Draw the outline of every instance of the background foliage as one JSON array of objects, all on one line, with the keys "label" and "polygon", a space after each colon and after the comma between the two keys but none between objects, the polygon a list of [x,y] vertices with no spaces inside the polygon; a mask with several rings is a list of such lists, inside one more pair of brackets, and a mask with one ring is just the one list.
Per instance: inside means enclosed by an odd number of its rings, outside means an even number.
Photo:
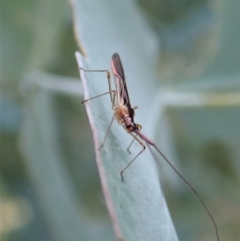
[{"label": "background foliage", "polygon": [[[92,137],[84,107],[79,103],[83,99],[80,81],[74,54],[77,48],[73,35],[72,17],[69,5],[66,1],[11,1],[1,0],[0,5],[0,69],[1,73],[0,86],[0,229],[1,240],[20,240],[98,240],[99,236],[104,240],[114,240],[114,235],[101,189],[95,159]],[[143,20],[148,22],[149,33],[153,32],[159,45],[158,59],[151,68],[159,75],[157,95],[152,98],[152,106],[164,106],[164,116],[161,109],[150,122],[153,127],[149,131],[163,151],[175,162],[178,167],[197,189],[210,208],[218,224],[222,240],[236,240],[239,235],[239,194],[240,125],[239,96],[240,82],[239,29],[240,17],[238,0],[192,1],[150,1],[138,0],[135,7],[136,13],[141,12]],[[164,190],[175,227],[180,240],[214,240],[214,233],[211,224],[193,195],[167,166],[160,166]],[[104,16],[104,12],[113,10],[102,7],[101,1],[97,1],[91,8]],[[207,95],[211,97],[205,102],[199,102],[199,98]],[[122,36],[115,45],[120,45],[128,36]],[[94,38],[86,47],[91,48],[98,39]],[[99,31],[107,31],[106,26],[99,26]],[[78,1],[84,10],[84,1]],[[136,103],[140,106],[139,113],[143,103]],[[149,47],[147,42],[143,50]],[[92,22],[95,16],[90,16]],[[110,68],[108,63],[104,68]],[[69,213],[75,213],[70,218]],[[81,46],[83,51],[86,46]]]}]

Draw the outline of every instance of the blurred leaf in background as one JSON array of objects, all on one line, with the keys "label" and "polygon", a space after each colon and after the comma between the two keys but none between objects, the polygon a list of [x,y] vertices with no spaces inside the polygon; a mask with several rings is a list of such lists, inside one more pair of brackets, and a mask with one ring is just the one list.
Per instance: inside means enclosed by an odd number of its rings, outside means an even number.
[{"label": "blurred leaf in background", "polygon": [[[25,240],[47,241],[84,240],[114,240],[114,235],[100,186],[93,148],[92,136],[84,108],[79,104],[83,97],[74,53],[77,48],[73,35],[72,17],[67,1],[29,1],[12,1],[0,0],[0,194],[0,240],[14,241]],[[154,31],[156,38],[162,46],[159,52],[159,62],[153,67],[159,74],[159,91],[152,98],[153,106],[165,107],[163,112],[160,108],[152,121],[155,139],[163,151],[169,156],[173,156],[176,164],[196,188],[210,208],[218,224],[222,240],[238,240],[240,220],[239,205],[240,114],[239,105],[240,75],[240,53],[239,49],[240,37],[239,0],[191,1],[139,0],[135,10],[138,14],[140,6],[143,15],[149,23],[149,32]],[[213,229],[204,212],[194,197],[168,168],[164,168],[165,191],[170,211],[180,240],[215,240]],[[103,16],[113,9],[105,7],[101,1],[95,1],[90,18],[94,22],[94,14],[99,13]],[[206,95],[215,98],[195,104],[196,96],[205,97]],[[88,48],[93,48],[99,38],[93,38],[88,44]],[[108,28],[99,25],[99,30],[107,32]],[[121,46],[121,38],[113,43]],[[84,2],[79,0],[83,10],[86,6]],[[107,41],[103,48],[109,50]],[[143,50],[152,47],[142,45]],[[103,67],[109,69],[109,65]]]},{"label": "blurred leaf in background", "polygon": [[[1,48],[0,119],[0,151],[1,163],[0,188],[1,192],[0,207],[0,232],[1,240],[98,240],[99,235],[105,240],[113,240],[113,233],[103,199],[96,167],[90,130],[84,110],[78,97],[82,95],[77,66],[74,55],[77,48],[73,36],[72,18],[68,2],[64,1],[1,1],[0,6],[1,29],[0,40]],[[90,228],[94,228],[95,232],[91,232]]]}]

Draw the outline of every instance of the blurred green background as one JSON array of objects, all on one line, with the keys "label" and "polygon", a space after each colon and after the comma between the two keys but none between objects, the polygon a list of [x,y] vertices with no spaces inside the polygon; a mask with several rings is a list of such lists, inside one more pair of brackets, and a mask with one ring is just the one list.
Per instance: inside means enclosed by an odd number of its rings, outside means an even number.
[{"label": "blurred green background", "polygon": [[[91,240],[114,240],[114,236],[101,190],[95,159],[92,136],[84,107],[80,103],[83,98],[77,65],[74,56],[77,46],[73,34],[73,26],[70,8],[67,1],[29,1],[12,1],[0,0],[0,7],[0,194],[0,240],[14,241]],[[161,48],[156,69],[161,80],[160,87],[174,92],[176,88],[180,93],[203,93],[223,97],[210,104],[200,106],[169,104],[166,113],[173,152],[177,154],[177,164],[195,187],[208,205],[218,224],[222,240],[238,240],[240,221],[239,196],[240,152],[240,102],[239,98],[240,82],[240,14],[238,0],[223,1],[177,0],[137,0],[136,11],[140,11],[159,41]],[[193,194],[168,170],[164,175],[163,186],[171,214],[180,240],[215,240],[213,228]],[[161,121],[155,135],[162,136]],[[57,194],[52,199],[51,193]]]}]

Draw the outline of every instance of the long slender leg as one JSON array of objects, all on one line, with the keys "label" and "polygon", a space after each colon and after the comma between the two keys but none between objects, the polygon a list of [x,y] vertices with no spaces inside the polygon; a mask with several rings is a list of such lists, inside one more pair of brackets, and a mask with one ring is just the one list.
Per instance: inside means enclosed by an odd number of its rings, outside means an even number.
[{"label": "long slender leg", "polygon": [[[91,99],[104,95],[110,93],[110,97],[112,104],[113,102],[113,91],[111,86],[110,73],[108,70],[87,70],[81,67],[79,67],[79,69],[84,71],[85,72],[106,72],[108,81],[109,91],[110,92],[105,93],[95,97],[89,98]],[[88,100],[84,100],[84,102],[86,101]]]},{"label": "long slender leg", "polygon": [[99,151],[104,145],[106,140],[112,125],[114,118],[114,114],[109,125],[105,136],[103,142],[99,148]]},{"label": "long slender leg", "polygon": [[[83,103],[96,98],[109,94],[111,95],[109,90],[108,92],[95,96],[88,99],[83,100],[81,103],[82,105]],[[112,90],[112,94],[115,94],[115,90]]]},{"label": "long slender leg", "polygon": [[[129,146],[128,146],[127,150],[131,155],[130,147],[131,147],[133,143],[136,138],[135,137],[137,137],[137,134],[136,134]],[[138,127],[138,131],[140,132],[142,128],[142,126],[138,124],[136,124]]]},{"label": "long slender leg", "polygon": [[[127,150],[129,153],[130,155],[131,153],[130,148],[132,145],[135,139],[134,137],[133,139],[127,149]],[[136,134],[135,137],[137,136]]]},{"label": "long slender leg", "polygon": [[[107,70],[87,70],[81,67],[78,68],[82,70],[85,72],[106,72],[108,81],[109,91],[105,93],[92,97],[81,102],[83,103],[89,100],[91,100],[98,97],[108,94],[110,94],[110,98],[112,103],[112,108],[114,108],[115,104],[116,91],[114,90],[112,90],[110,76],[110,72]],[[113,116],[109,126],[107,130],[107,132],[104,138],[103,142],[99,148],[100,149],[104,146],[106,139],[108,135],[114,119],[114,114]]]},{"label": "long slender leg", "polygon": [[140,141],[136,136],[131,133],[130,133],[136,141],[140,142],[139,143],[143,148],[133,159],[124,169],[120,172],[122,180],[123,182],[123,173],[135,160],[145,149],[145,144],[144,146],[143,142]]}]

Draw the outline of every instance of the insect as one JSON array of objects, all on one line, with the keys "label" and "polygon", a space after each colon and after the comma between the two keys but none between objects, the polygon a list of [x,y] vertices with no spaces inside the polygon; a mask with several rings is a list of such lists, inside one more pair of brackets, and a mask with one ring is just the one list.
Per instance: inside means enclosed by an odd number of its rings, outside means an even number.
[{"label": "insect", "polygon": [[218,230],[216,223],[210,212],[205,204],[197,192],[183,176],[160,150],[150,139],[140,132],[142,128],[141,124],[136,124],[134,120],[135,112],[136,107],[132,107],[130,101],[125,77],[123,67],[121,62],[120,57],[117,53],[114,53],[112,57],[111,64],[112,72],[114,77],[116,90],[113,90],[111,86],[111,81],[110,72],[107,70],[87,70],[83,68],[79,67],[79,69],[85,72],[105,72],[107,75],[109,90],[108,92],[86,99],[81,103],[109,94],[112,103],[112,107],[114,114],[111,121],[102,144],[99,148],[102,148],[105,142],[113,122],[114,118],[116,118],[118,122],[125,130],[129,134],[134,138],[127,149],[130,153],[130,148],[134,141],[135,140],[142,146],[142,150],[136,155],[124,169],[120,172],[122,181],[123,181],[123,174],[126,170],[137,158],[146,148],[145,144],[147,145],[155,160],[157,159],[152,150],[149,146],[153,146],[155,149],[185,183],[193,192],[196,196],[200,202],[210,218],[214,226],[217,238],[218,241],[220,241]]}]

